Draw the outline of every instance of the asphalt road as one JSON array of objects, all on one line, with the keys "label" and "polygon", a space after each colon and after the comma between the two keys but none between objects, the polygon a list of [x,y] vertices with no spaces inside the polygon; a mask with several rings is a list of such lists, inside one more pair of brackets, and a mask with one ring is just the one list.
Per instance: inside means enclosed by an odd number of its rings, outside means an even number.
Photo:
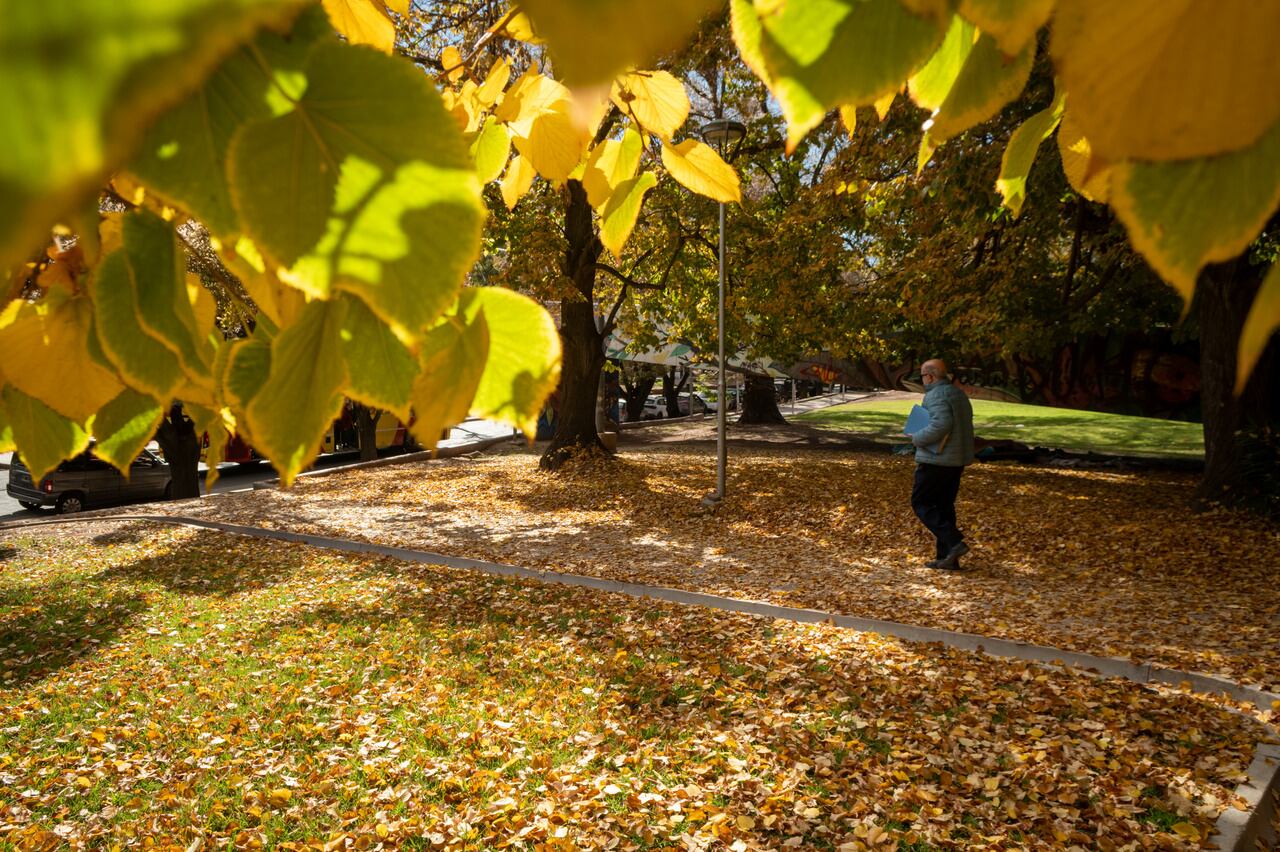
[{"label": "asphalt road", "polygon": [[[277,474],[268,462],[263,461],[245,465],[227,464],[221,465],[219,478],[213,489],[213,494],[252,489],[255,483],[274,478]],[[450,439],[441,442],[441,446],[458,446],[492,437],[511,434],[511,427],[482,420],[470,420],[451,430]],[[37,510],[24,509],[6,493],[0,490],[0,523],[48,516],[54,512],[50,507]],[[315,465],[313,469],[321,469],[353,463],[358,460],[358,452],[351,451],[322,456]],[[0,454],[0,482],[7,483],[10,453]],[[381,455],[389,455],[385,450]]]}]

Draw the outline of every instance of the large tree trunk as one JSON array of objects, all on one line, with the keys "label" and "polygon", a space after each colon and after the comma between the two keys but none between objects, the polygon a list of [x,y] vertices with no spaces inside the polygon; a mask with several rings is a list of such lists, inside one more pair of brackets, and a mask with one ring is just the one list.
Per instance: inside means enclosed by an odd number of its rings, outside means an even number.
[{"label": "large tree trunk", "polygon": [[592,210],[580,181],[568,180],[566,187],[568,198],[565,221],[565,233],[568,246],[563,270],[572,281],[579,295],[561,302],[561,332],[563,354],[559,410],[556,432],[540,461],[542,469],[555,470],[577,449],[603,446],[599,440],[596,424],[597,398],[601,371],[604,363],[603,336],[597,328],[594,305],[595,266],[602,249],[593,227]]},{"label": "large tree trunk", "polygon": [[362,404],[356,404],[355,408],[356,422],[361,461],[370,461],[377,458],[377,411],[373,410]]},{"label": "large tree trunk", "polygon": [[773,380],[770,376],[747,375],[742,411],[737,423],[745,425],[768,424],[780,424],[786,422],[778,406]]},{"label": "large tree trunk", "polygon": [[1274,391],[1280,378],[1280,352],[1274,339],[1264,352],[1240,396],[1234,395],[1237,367],[1237,347],[1243,325],[1266,270],[1242,258],[1209,267],[1199,277],[1196,300],[1200,327],[1201,367],[1201,393],[1206,458],[1204,474],[1196,495],[1201,507],[1216,503],[1246,505],[1268,496],[1259,490],[1277,487],[1273,476],[1270,484],[1247,462],[1252,450],[1275,453],[1274,447],[1253,447],[1268,430],[1274,435],[1280,425],[1280,395]]},{"label": "large tree trunk", "polygon": [[[193,421],[184,414],[181,403],[175,401],[168,412],[162,419],[156,433],[156,437],[166,461],[170,467],[171,480],[170,499],[184,499],[200,497],[199,469],[200,437],[195,432]],[[216,464],[218,459],[210,459],[209,464]]]}]

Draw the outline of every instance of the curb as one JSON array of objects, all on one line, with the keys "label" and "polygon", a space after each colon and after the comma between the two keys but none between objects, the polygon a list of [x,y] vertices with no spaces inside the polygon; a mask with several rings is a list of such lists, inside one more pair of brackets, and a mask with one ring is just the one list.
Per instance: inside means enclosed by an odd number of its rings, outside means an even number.
[{"label": "curb", "polygon": [[[502,442],[513,440],[511,435],[504,435],[455,446],[390,456],[368,461],[364,461],[318,470],[306,471],[298,475],[295,479],[326,476],[361,469],[382,467],[438,459],[459,457],[474,452],[482,451]],[[262,490],[280,487],[280,481],[277,477],[253,483],[252,490]]]},{"label": "curb", "polygon": [[[985,636],[704,593],[502,564],[417,550],[332,537],[217,522],[177,515],[111,515],[98,517],[55,518],[0,526],[0,531],[63,523],[115,521],[148,521],[208,529],[236,535],[297,543],[338,551],[379,555],[411,562],[478,571],[495,576],[514,577],[720,610],[802,623],[821,623],[921,643],[934,643],[996,657],[1019,659],[1051,667],[1069,667],[1100,676],[1120,678],[1140,684],[1188,685],[1197,692],[1218,694],[1269,711],[1280,695],[1215,676]],[[1228,808],[1218,817],[1212,836],[1218,849],[1246,852],[1269,823],[1275,807],[1271,792],[1280,789],[1280,742],[1260,741],[1247,772],[1248,779],[1234,790],[1250,806],[1244,811]]]}]

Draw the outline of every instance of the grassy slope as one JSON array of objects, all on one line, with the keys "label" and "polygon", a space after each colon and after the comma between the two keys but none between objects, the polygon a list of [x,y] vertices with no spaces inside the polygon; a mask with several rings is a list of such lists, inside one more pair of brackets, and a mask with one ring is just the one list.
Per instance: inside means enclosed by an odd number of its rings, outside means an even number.
[{"label": "grassy slope", "polygon": [[[1200,424],[1049,407],[976,400],[974,406],[976,435],[989,439],[1013,439],[1029,445],[1112,454],[1169,456],[1194,458],[1203,456],[1203,436]],[[885,439],[901,437],[901,426],[912,404],[908,399],[848,404],[798,415],[796,419],[822,427],[866,434]]]}]

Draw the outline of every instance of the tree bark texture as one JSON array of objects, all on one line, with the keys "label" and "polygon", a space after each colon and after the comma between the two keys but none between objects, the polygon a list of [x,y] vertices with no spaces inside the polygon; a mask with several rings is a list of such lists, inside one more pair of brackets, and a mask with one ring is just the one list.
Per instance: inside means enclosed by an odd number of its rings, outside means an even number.
[{"label": "tree bark texture", "polygon": [[[1259,288],[1264,268],[1248,264],[1244,257],[1206,268],[1199,278],[1196,299],[1200,329],[1201,387],[1205,449],[1205,470],[1196,497],[1202,507],[1210,504],[1247,505],[1270,498],[1273,511],[1278,495],[1265,493],[1280,483],[1275,471],[1274,438],[1280,425],[1280,393],[1275,392],[1280,376],[1280,349],[1273,338],[1254,369],[1240,397],[1234,394],[1237,368],[1237,346],[1248,311]],[[1257,436],[1272,435],[1270,448]],[[1270,464],[1256,456],[1271,453]]]},{"label": "tree bark texture", "polygon": [[652,376],[636,379],[634,383],[624,384],[624,396],[626,408],[626,420],[631,421],[642,420],[644,405],[656,381],[656,377]]},{"label": "tree bark texture", "polygon": [[684,370],[681,376],[682,370],[677,367],[672,367],[663,375],[663,393],[668,417],[677,417],[682,416],[679,405],[679,395],[683,390],[691,374],[690,370]]},{"label": "tree bark texture", "polygon": [[577,449],[596,446],[603,449],[596,427],[596,412],[600,375],[604,363],[603,336],[597,328],[594,305],[595,265],[603,248],[593,226],[591,207],[580,181],[570,180],[566,184],[567,202],[565,220],[567,248],[563,271],[573,281],[576,297],[561,301],[561,334],[563,357],[556,433],[540,461],[542,469],[555,470]]},{"label": "tree bark texture", "polygon": [[361,404],[357,404],[355,408],[356,422],[361,461],[370,461],[377,458],[377,412]]},{"label": "tree bark texture", "polygon": [[743,425],[778,424],[786,422],[778,406],[773,380],[770,376],[747,375],[741,415],[737,422]]},{"label": "tree bark texture", "polygon": [[[171,481],[170,498],[175,500],[200,497],[199,463],[200,438],[195,431],[193,421],[184,414],[181,403],[175,402],[161,421],[156,433],[156,439],[170,468]],[[216,464],[217,459],[211,459],[209,463]]]}]

